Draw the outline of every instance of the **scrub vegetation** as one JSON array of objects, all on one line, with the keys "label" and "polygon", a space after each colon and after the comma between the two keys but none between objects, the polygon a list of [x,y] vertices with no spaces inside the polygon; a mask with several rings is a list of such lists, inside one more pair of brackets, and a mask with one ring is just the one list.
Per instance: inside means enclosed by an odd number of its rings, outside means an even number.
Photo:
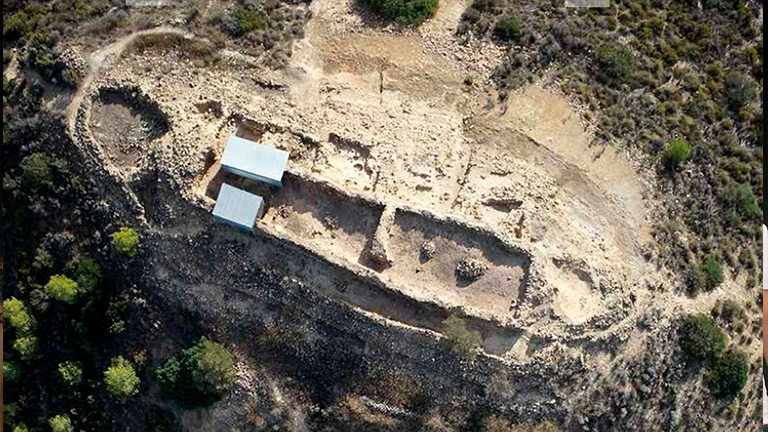
[{"label": "scrub vegetation", "polygon": [[[509,50],[493,76],[503,99],[508,92],[535,81],[550,70],[565,92],[581,105],[583,117],[597,126],[597,141],[641,149],[650,164],[656,162],[669,173],[660,175],[662,193],[677,198],[665,201],[669,220],[659,222],[656,232],[658,261],[677,271],[684,283],[691,267],[709,274],[709,282],[700,277],[691,292],[712,289],[718,279],[709,260],[745,264],[740,258],[750,257],[759,245],[762,195],[762,106],[759,101],[762,90],[763,39],[759,17],[760,3],[745,0],[703,1],[662,2],[649,0],[611,2],[610,8],[564,9],[561,2],[541,1],[475,0],[463,14],[458,35],[492,38],[508,43]],[[750,282],[754,283],[760,279],[755,268]],[[683,244],[677,239],[685,235],[690,240]]]}]

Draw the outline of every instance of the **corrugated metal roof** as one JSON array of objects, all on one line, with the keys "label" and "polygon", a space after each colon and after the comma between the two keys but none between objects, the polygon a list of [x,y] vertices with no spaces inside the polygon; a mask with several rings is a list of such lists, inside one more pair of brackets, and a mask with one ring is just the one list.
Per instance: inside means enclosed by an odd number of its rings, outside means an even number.
[{"label": "corrugated metal roof", "polygon": [[278,186],[282,185],[281,180],[288,161],[289,153],[269,146],[259,144],[233,135],[229,137],[227,146],[221,159],[221,163],[224,170],[249,178]]},{"label": "corrugated metal roof", "polygon": [[213,212],[214,217],[221,220],[249,230],[252,228],[260,214],[263,207],[263,198],[259,196],[237,188],[223,182]]}]

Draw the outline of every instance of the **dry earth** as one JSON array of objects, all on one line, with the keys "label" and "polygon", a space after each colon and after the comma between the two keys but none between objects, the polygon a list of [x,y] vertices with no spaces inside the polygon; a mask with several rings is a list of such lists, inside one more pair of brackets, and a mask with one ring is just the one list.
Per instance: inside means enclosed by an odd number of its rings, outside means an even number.
[{"label": "dry earth", "polygon": [[[650,206],[645,197],[653,184],[638,168],[637,158],[613,147],[596,145],[577,111],[552,82],[543,82],[511,95],[504,105],[493,105],[493,93],[484,87],[503,50],[485,41],[461,45],[452,35],[467,1],[445,1],[435,18],[417,30],[397,31],[389,27],[371,28],[344,1],[316,0],[309,5],[313,14],[287,68],[277,71],[254,69],[257,59],[226,51],[217,65],[203,68],[173,52],[134,54],[125,50],[134,38],[170,30],[156,29],[115,43],[91,56],[92,70],[70,108],[70,128],[77,135],[78,122],[104,164],[111,175],[133,186],[149,171],[179,192],[177,198],[209,210],[224,179],[217,162],[228,136],[233,133],[292,152],[284,189],[266,192],[269,208],[254,237],[216,229],[214,236],[248,242],[254,261],[275,266],[275,260],[301,278],[314,281],[328,296],[392,322],[439,335],[443,319],[456,310],[483,335],[484,354],[507,365],[543,361],[536,353],[557,346],[599,373],[608,373],[619,359],[641,354],[647,334],[636,329],[637,323],[653,314],[659,326],[667,326],[682,312],[710,310],[718,298],[750,299],[738,280],[729,280],[722,289],[693,300],[671,293],[662,272],[643,259],[643,246],[651,240]],[[147,204],[146,184],[128,189],[145,211],[144,224],[159,236],[194,236],[206,230],[211,221],[174,209]],[[153,116],[139,112],[119,98],[99,100],[99,89],[147,96],[168,119],[167,134],[153,130]],[[486,265],[486,273],[475,282],[463,282],[454,275],[457,263],[468,256]],[[278,259],[262,236],[295,244],[293,258]],[[419,256],[423,242],[433,241],[437,254],[427,261]],[[385,250],[387,263],[373,262],[371,250],[375,242]],[[148,134],[158,137],[144,145],[133,145]],[[463,84],[466,76],[473,76],[475,85]],[[624,349],[617,358],[614,349],[622,343]],[[244,188],[259,188],[239,179]]]}]

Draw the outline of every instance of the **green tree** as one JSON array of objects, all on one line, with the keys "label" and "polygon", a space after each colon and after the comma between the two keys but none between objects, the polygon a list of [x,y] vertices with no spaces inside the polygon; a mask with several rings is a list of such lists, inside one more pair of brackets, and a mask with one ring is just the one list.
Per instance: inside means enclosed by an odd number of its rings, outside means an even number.
[{"label": "green tree", "polygon": [[7,319],[12,328],[14,328],[19,335],[28,335],[33,331],[36,325],[36,321],[29,311],[28,307],[20,300],[14,297],[3,301],[3,308],[5,319]]},{"label": "green tree", "polygon": [[21,376],[21,366],[17,362],[9,361],[4,361],[2,371],[3,369],[3,380],[6,382],[16,382],[20,380]]},{"label": "green tree", "polygon": [[25,336],[21,337],[17,337],[13,343],[13,348],[19,353],[22,360],[30,360],[35,357],[36,351],[37,351],[38,341],[37,337],[33,336]]},{"label": "green tree", "polygon": [[134,256],[138,253],[139,243],[139,235],[133,228],[121,227],[120,230],[112,234],[113,243],[118,251],[130,257]]},{"label": "green tree", "polygon": [[513,41],[519,39],[522,33],[522,25],[520,21],[517,17],[504,16],[494,25],[493,32],[494,36],[504,41]]},{"label": "green tree", "polygon": [[670,169],[676,169],[687,161],[691,153],[691,147],[689,143],[681,139],[677,138],[670,141],[667,145],[662,154],[662,162]]},{"label": "green tree", "polygon": [[36,190],[42,187],[50,187],[53,183],[53,173],[50,166],[50,159],[47,155],[40,153],[32,153],[24,158],[21,162],[20,165],[23,175],[23,180],[28,186],[34,190]]},{"label": "green tree", "polygon": [[720,397],[728,397],[736,395],[742,390],[746,383],[749,370],[749,365],[747,356],[742,350],[729,350],[721,356],[711,363],[709,370],[709,379],[715,394]]},{"label": "green tree", "polygon": [[82,369],[79,363],[71,361],[67,361],[58,365],[58,371],[61,379],[64,384],[69,387],[74,387],[80,384],[82,379]]},{"label": "green tree", "polygon": [[131,363],[120,356],[112,359],[111,365],[104,373],[104,382],[108,392],[114,396],[120,402],[124,402],[132,396],[138,393],[139,389],[140,380],[137,376]]},{"label": "green tree", "polygon": [[175,357],[169,359],[154,372],[164,392],[181,403],[183,407],[192,408],[206,406],[212,403],[234,383],[234,359],[224,346],[207,338],[203,338],[195,344]]},{"label": "green tree", "polygon": [[715,358],[719,353],[725,349],[726,343],[726,337],[712,317],[702,314],[688,316],[682,319],[678,331],[680,343],[683,352],[695,360],[700,361],[709,360]]},{"label": "green tree", "polygon": [[49,425],[51,426],[52,432],[73,432],[74,430],[71,421],[69,417],[65,415],[58,415],[49,419]]},{"label": "green tree", "polygon": [[69,272],[78,285],[79,291],[84,293],[93,291],[98,285],[102,279],[102,270],[98,263],[97,263],[91,259],[83,258],[77,258],[68,264]]},{"label": "green tree", "polygon": [[20,423],[14,427],[13,432],[28,432],[29,430],[25,424],[24,423]]},{"label": "green tree", "polygon": [[445,341],[450,350],[455,353],[473,360],[476,356],[476,348],[482,343],[482,338],[479,332],[475,331],[471,331],[466,328],[466,324],[464,320],[456,316],[452,316],[442,322],[445,327],[444,336],[445,334]]},{"label": "green tree", "polygon": [[403,25],[418,25],[435,14],[438,6],[438,0],[363,0],[369,7],[376,12]]},{"label": "green tree", "polygon": [[59,301],[71,304],[75,303],[78,293],[78,286],[76,282],[63,275],[53,275],[45,286],[46,290],[51,297]]},{"label": "green tree", "polygon": [[234,360],[232,356],[223,345],[203,337],[197,345],[197,349],[195,353],[201,376],[202,390],[209,393],[220,394],[224,392],[230,388],[234,382]]}]

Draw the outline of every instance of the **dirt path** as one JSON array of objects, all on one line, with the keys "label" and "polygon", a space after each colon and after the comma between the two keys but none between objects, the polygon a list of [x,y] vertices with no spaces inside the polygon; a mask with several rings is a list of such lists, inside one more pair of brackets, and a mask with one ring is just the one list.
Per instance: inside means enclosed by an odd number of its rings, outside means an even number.
[{"label": "dirt path", "polygon": [[428,20],[419,27],[419,31],[423,34],[443,34],[452,36],[457,28],[463,13],[472,2],[472,0],[441,0],[438,5],[438,9],[434,17]]},{"label": "dirt path", "polygon": [[175,34],[187,37],[194,37],[186,31],[171,27],[157,27],[132,33],[103,48],[91,53],[88,58],[89,68],[88,73],[81,81],[77,91],[73,96],[66,111],[67,124],[71,134],[74,134],[75,128],[75,120],[78,110],[94,79],[104,70],[108,68],[111,62],[123,52],[126,47],[138,37],[154,34]]}]

